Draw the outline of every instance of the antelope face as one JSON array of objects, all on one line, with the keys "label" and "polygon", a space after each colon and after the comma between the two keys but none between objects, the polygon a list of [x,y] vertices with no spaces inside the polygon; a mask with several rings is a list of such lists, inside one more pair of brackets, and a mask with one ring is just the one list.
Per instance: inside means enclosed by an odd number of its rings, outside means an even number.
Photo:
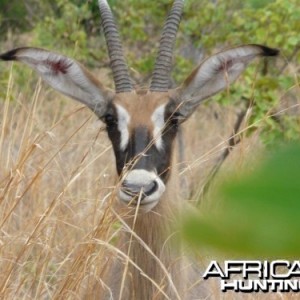
[{"label": "antelope face", "polygon": [[148,211],[156,205],[164,192],[166,183],[169,177],[173,145],[179,123],[178,116],[170,109],[172,100],[170,93],[166,92],[164,93],[145,91],[132,91],[134,92],[118,94],[110,104],[106,114],[103,118],[106,125],[108,135],[112,143],[116,159],[116,167],[121,180],[118,193],[120,201],[128,205],[134,206],[138,204],[144,211]]},{"label": "antelope face", "polygon": [[250,62],[258,56],[274,56],[278,54],[278,50],[259,45],[245,45],[223,51],[212,56],[200,64],[177,89],[169,90],[168,86],[172,64],[172,55],[176,35],[184,5],[184,0],[175,0],[164,27],[149,90],[145,91],[135,90],[129,75],[117,29],[109,6],[106,0],[98,0],[103,29],[107,43],[111,64],[112,73],[115,85],[115,92],[105,88],[89,71],[76,61],[63,55],[37,48],[27,47],[15,49],[0,55],[0,59],[21,61],[31,67],[52,87],[62,93],[84,104],[106,123],[108,135],[112,143],[116,159],[117,171],[121,179],[119,191],[119,197],[122,202],[128,205],[143,207],[144,211],[149,211],[157,204],[165,190],[170,171],[173,144],[179,123],[185,120],[193,113],[203,100],[227,88],[229,84],[235,81]]}]

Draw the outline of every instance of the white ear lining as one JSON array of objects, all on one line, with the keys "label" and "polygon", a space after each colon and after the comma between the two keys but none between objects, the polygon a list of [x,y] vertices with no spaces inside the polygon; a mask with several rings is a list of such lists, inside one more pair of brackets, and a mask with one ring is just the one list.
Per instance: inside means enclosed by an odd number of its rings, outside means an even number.
[{"label": "white ear lining", "polygon": [[0,56],[6,60],[15,60],[23,62],[35,70],[51,87],[60,92],[86,105],[100,117],[103,115],[106,110],[108,102],[107,95],[109,91],[103,87],[101,83],[86,69],[76,61],[63,55],[37,48],[19,48]]},{"label": "white ear lining", "polygon": [[274,56],[278,54],[278,50],[258,45],[246,45],[226,50],[216,54],[207,59],[198,67],[191,74],[185,81],[183,85],[178,90],[180,111],[183,116],[188,117],[202,101],[225,89],[239,77],[239,76],[251,61],[258,56]]}]

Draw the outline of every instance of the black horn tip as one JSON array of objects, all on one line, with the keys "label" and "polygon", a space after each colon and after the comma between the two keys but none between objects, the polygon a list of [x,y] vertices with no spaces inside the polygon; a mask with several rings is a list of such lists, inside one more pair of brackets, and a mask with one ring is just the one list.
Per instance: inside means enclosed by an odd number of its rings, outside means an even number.
[{"label": "black horn tip", "polygon": [[14,49],[12,50],[11,50],[5,53],[1,54],[0,55],[0,59],[3,60],[7,61],[16,60],[17,58],[16,53],[17,55],[18,49]]},{"label": "black horn tip", "polygon": [[262,53],[263,56],[277,56],[280,52],[280,50],[275,48],[270,48],[266,46],[260,46],[260,48],[261,48],[263,52]]}]

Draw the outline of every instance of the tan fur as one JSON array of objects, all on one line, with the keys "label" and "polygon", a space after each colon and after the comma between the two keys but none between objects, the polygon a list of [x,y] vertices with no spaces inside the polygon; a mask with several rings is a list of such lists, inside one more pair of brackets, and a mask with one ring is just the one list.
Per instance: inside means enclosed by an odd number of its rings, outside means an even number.
[{"label": "tan fur", "polygon": [[[134,208],[128,212],[123,219],[126,223],[134,232],[133,233],[125,229],[121,233],[118,244],[118,248],[134,262],[138,266],[139,270],[129,262],[127,271],[124,260],[116,257],[112,258],[108,263],[107,274],[103,280],[110,289],[114,299],[138,300],[143,299],[151,300],[174,299],[202,299],[203,295],[203,290],[199,283],[201,276],[200,270],[196,268],[194,263],[185,258],[179,237],[175,233],[175,227],[182,211],[183,202],[178,199],[178,177],[175,171],[173,172],[167,184],[167,188],[163,196],[157,206],[151,211],[145,214],[137,214],[136,220]],[[116,202],[116,210],[120,212],[121,216],[124,212],[124,208]],[[102,291],[100,299],[109,299],[109,293]],[[125,278],[124,287],[121,292],[121,284],[125,272]],[[146,250],[148,246],[150,251]]]},{"label": "tan fur", "polygon": [[89,81],[93,84],[99,88],[99,89],[103,94],[106,100],[110,100],[113,96],[114,95],[114,91],[107,88],[99,81],[93,73],[92,73],[86,68],[81,64],[79,63],[80,66],[83,72]]},{"label": "tan fur", "polygon": [[167,92],[162,93],[145,91],[146,90],[140,90],[136,91],[133,91],[129,93],[122,93],[116,94],[115,99],[113,100],[115,104],[118,104],[125,108],[130,115],[131,119],[129,126],[129,131],[131,131],[135,128],[142,125],[149,128],[149,132],[153,132],[153,124],[151,120],[151,117],[156,108],[163,104],[166,104],[169,100],[170,94]]}]

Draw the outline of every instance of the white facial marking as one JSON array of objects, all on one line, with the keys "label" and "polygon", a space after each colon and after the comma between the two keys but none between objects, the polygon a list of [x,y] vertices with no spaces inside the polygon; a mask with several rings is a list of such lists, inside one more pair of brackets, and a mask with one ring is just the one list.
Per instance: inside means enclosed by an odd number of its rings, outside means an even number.
[{"label": "white facial marking", "polygon": [[163,149],[162,132],[163,128],[165,124],[164,117],[165,112],[165,108],[166,104],[163,104],[156,108],[151,117],[151,119],[154,125],[154,129],[153,134],[155,144],[158,150]]},{"label": "white facial marking", "polygon": [[130,116],[124,107],[121,106],[116,104],[116,108],[118,117],[118,129],[120,133],[121,137],[120,148],[123,152],[125,150],[128,144],[129,140],[129,136],[128,125],[130,121]]}]

